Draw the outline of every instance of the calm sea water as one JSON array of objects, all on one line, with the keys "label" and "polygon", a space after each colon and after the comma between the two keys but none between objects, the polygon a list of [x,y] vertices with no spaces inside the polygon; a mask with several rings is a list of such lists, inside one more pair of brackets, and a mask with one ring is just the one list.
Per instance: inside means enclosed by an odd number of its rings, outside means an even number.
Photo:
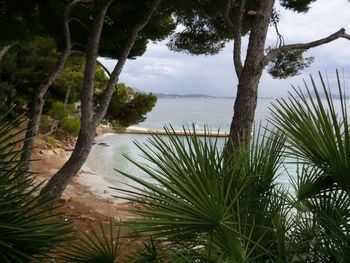
[{"label": "calm sea water", "polygon": [[[215,131],[219,129],[223,131],[228,131],[229,129],[233,113],[233,99],[206,99],[198,98],[194,99],[172,98],[174,99],[159,98],[155,108],[147,116],[146,120],[137,126],[149,128],[161,128],[165,125],[171,125],[176,129],[181,129],[183,125],[190,126],[194,123],[197,129],[203,129],[204,125]],[[104,181],[114,186],[124,188],[124,184],[133,184],[130,180],[119,174],[116,169],[141,177],[145,177],[143,173],[131,163],[125,159],[124,155],[127,155],[139,162],[145,162],[140,156],[140,152],[133,142],[147,143],[149,136],[145,135],[123,134],[109,134],[100,136],[96,139],[97,143],[93,148],[87,162],[88,168],[101,176]],[[264,99],[260,99],[257,106],[256,115],[256,123],[266,123],[266,118],[269,114],[268,108],[273,100]],[[283,183],[288,182],[287,176],[280,176],[279,181]],[[224,139],[222,139],[222,144],[224,143]]]},{"label": "calm sea water", "polygon": [[[202,129],[204,125],[213,130],[219,129],[223,131],[228,131],[230,126],[233,113],[233,99],[229,99],[213,98],[209,99],[197,98],[193,99],[193,98],[163,98],[159,99],[153,111],[148,114],[145,121],[138,126],[149,128],[161,128],[165,125],[171,124],[176,129],[180,129],[184,125],[191,125],[195,123],[197,128]],[[259,99],[256,112],[256,121],[264,121],[266,116],[268,113],[268,107],[273,100],[267,99]]]},{"label": "calm sea water", "polygon": [[[149,139],[149,135],[121,134],[106,134],[96,138],[96,143],[91,152],[84,168],[92,171],[91,175],[81,178],[82,182],[91,187],[96,193],[109,196],[118,194],[115,190],[111,190],[110,187],[123,188],[127,188],[127,185],[136,185],[131,181],[118,173],[115,169],[149,180],[144,174],[124,157],[126,154],[138,162],[144,162],[144,159],[140,156],[140,152],[133,142],[143,143],[147,144]],[[153,110],[147,115],[147,119],[138,125],[147,128],[161,128],[165,125],[171,125],[176,129],[181,129],[183,125],[190,126],[194,123],[197,129],[203,129],[204,125],[215,131],[219,129],[228,132],[233,114],[233,99],[189,99],[177,98],[170,99],[160,98]],[[274,100],[270,99],[259,99],[256,111],[255,124],[266,124],[266,118],[271,115],[269,108]],[[295,176],[295,165],[286,163],[284,167],[281,171],[277,181],[288,187],[290,186],[290,179],[288,173]],[[335,107],[336,111],[340,112],[340,102],[335,100]],[[225,139],[220,139],[223,145]],[[348,108],[350,115],[350,104]],[[123,198],[118,200],[122,202]]]}]

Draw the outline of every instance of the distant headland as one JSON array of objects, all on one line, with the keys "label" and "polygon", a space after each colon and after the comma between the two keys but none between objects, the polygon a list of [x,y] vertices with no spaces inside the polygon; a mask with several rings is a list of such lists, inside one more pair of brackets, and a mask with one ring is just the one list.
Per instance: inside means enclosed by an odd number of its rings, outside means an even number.
[{"label": "distant headland", "polygon": [[[213,99],[233,99],[236,97],[224,96],[215,96],[203,94],[174,94],[156,93],[152,93],[159,98],[194,98]],[[259,97],[259,99],[274,99],[274,97]]]}]

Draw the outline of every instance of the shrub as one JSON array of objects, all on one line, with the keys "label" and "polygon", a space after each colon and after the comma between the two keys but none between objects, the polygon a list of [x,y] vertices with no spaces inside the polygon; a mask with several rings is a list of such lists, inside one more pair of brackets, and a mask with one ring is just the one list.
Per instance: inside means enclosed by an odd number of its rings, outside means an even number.
[{"label": "shrub", "polygon": [[60,123],[60,128],[65,132],[69,134],[74,136],[78,136],[80,128],[80,120],[78,119],[76,119],[68,117],[63,119],[62,120]]},{"label": "shrub", "polygon": [[52,103],[51,109],[49,110],[48,114],[53,118],[60,121],[69,116],[69,114],[73,113],[75,109],[74,105],[69,104],[65,106],[64,103],[56,101],[57,102]]}]

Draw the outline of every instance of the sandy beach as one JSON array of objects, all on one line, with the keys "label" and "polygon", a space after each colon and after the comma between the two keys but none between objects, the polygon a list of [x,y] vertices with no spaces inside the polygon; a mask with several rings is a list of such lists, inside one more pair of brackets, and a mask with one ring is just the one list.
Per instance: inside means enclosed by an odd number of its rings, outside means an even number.
[{"label": "sandy beach", "polygon": [[[84,221],[88,220],[90,221],[99,218],[105,219],[111,217],[118,221],[122,221],[132,217],[129,213],[121,210],[132,207],[132,203],[117,199],[112,196],[113,192],[110,188],[112,185],[101,179],[101,175],[97,174],[89,168],[88,164],[85,164],[77,176],[70,182],[59,201],[67,216],[73,219],[80,219]],[[31,169],[36,175],[37,181],[41,182],[49,180],[61,167],[69,157],[71,153],[71,148],[67,147],[57,147],[50,149],[46,146],[44,140],[38,135],[33,158],[34,160],[31,165]]]}]

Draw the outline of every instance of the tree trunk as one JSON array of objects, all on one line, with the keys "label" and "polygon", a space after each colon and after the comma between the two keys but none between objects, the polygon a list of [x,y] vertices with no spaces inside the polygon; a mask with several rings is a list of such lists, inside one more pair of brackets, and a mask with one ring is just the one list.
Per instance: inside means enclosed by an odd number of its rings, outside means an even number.
[{"label": "tree trunk", "polygon": [[64,102],[64,105],[65,109],[68,103],[69,98],[71,89],[71,87],[68,87],[66,91]]},{"label": "tree trunk", "polygon": [[72,177],[76,175],[86,160],[91,149],[97,126],[104,117],[114,90],[121,72],[129,54],[137,38],[138,34],[148,22],[157,8],[161,0],[155,0],[153,4],[141,21],[135,24],[123,49],[117,63],[103,92],[101,101],[94,112],[93,95],[93,91],[98,52],[99,42],[104,20],[108,7],[112,1],[110,1],[99,6],[94,18],[94,23],[90,33],[87,49],[86,60],[83,85],[80,97],[81,99],[81,127],[76,146],[69,160],[50,180],[41,191],[40,195],[43,201],[50,201],[48,208],[52,208],[65,189]]},{"label": "tree trunk", "polygon": [[98,122],[94,121],[94,112],[93,97],[94,85],[99,44],[103,26],[107,11],[109,6],[112,2],[112,0],[108,0],[103,2],[99,1],[95,2],[95,7],[94,22],[89,34],[85,64],[84,79],[80,96],[81,104],[81,126],[76,145],[69,159],[58,172],[54,175],[40,192],[40,202],[49,209],[53,207],[56,202],[62,194],[72,177],[76,175],[85,162],[92,147]]},{"label": "tree trunk", "polygon": [[[82,127],[81,129],[73,152],[69,159],[63,166],[49,181],[42,190],[40,194],[42,203],[49,208],[52,208],[56,201],[62,194],[66,187],[70,181],[72,174],[76,175],[85,162],[91,150],[93,143],[95,135],[96,126],[92,124],[88,127]],[[48,203],[46,202],[51,201]]]},{"label": "tree trunk", "polygon": [[269,25],[269,23],[275,0],[265,0],[260,2],[260,6],[253,22],[251,28],[246,58],[243,68],[238,78],[237,94],[234,106],[234,113],[230,129],[229,142],[228,150],[232,151],[241,144],[246,144],[250,142],[251,133],[254,121],[255,111],[257,103],[258,93],[258,84],[264,68],[264,54],[266,38]]},{"label": "tree trunk", "polygon": [[8,46],[0,47],[0,62],[1,62],[4,56],[7,52],[12,46],[13,45],[6,45]]},{"label": "tree trunk", "polygon": [[30,110],[30,115],[24,142],[23,147],[23,152],[21,156],[21,160],[25,163],[25,169],[29,171],[29,165],[32,153],[32,149],[34,148],[35,141],[35,137],[38,131],[40,125],[40,121],[45,100],[44,101],[44,97],[48,89],[56,79],[59,75],[63,68],[65,63],[68,58],[70,54],[70,49],[64,51],[59,60],[54,71],[49,75],[39,87],[33,96],[31,105]]},{"label": "tree trunk", "polygon": [[35,141],[35,137],[38,131],[40,123],[41,116],[44,104],[44,98],[46,93],[48,89],[60,74],[63,68],[66,61],[69,57],[71,53],[71,39],[69,25],[69,21],[70,13],[73,7],[82,0],[74,0],[66,6],[63,17],[63,24],[65,36],[65,48],[59,58],[55,68],[47,78],[43,81],[34,94],[31,105],[30,110],[30,116],[28,124],[24,143],[23,148],[23,152],[21,156],[21,160],[25,163],[25,169],[29,171],[29,160],[31,159],[32,151]]},{"label": "tree trunk", "polygon": [[237,94],[234,106],[234,114],[231,125],[230,130],[230,140],[232,148],[233,149],[239,145],[249,143],[250,140],[257,102],[258,94],[258,87],[259,81],[262,71],[260,73],[256,73],[255,76],[246,70],[243,70],[241,76],[237,89]]}]

